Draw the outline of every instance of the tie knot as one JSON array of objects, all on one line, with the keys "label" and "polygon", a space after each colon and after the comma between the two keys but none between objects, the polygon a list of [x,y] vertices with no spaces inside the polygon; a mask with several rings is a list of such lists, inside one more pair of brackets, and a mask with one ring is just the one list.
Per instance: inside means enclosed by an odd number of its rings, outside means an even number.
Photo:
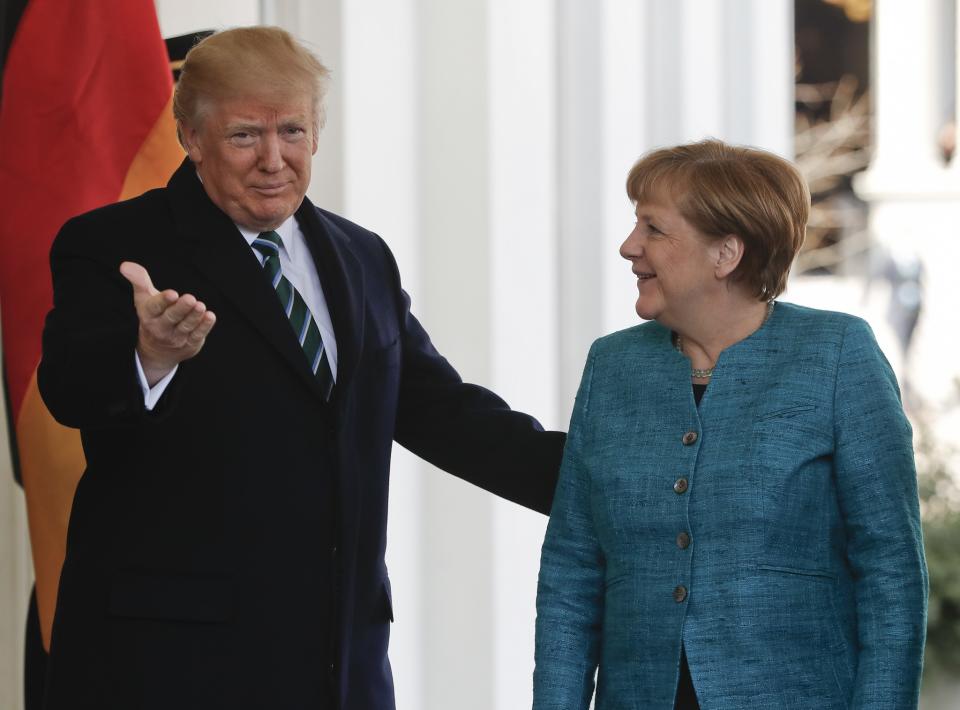
[{"label": "tie knot", "polygon": [[283,244],[281,237],[274,231],[269,231],[258,234],[251,246],[261,252],[264,256],[268,258],[279,254],[279,251]]}]

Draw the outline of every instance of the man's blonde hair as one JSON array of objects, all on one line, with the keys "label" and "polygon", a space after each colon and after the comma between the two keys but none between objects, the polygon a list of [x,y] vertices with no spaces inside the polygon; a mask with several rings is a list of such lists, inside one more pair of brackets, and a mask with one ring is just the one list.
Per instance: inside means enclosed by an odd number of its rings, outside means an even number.
[{"label": "man's blonde hair", "polygon": [[192,48],[186,56],[174,95],[173,110],[179,133],[181,124],[200,125],[211,105],[221,101],[237,98],[254,97],[277,102],[309,96],[312,102],[315,136],[324,123],[323,103],[329,71],[314,54],[301,45],[291,34],[277,27],[256,26],[226,30],[207,37]]}]

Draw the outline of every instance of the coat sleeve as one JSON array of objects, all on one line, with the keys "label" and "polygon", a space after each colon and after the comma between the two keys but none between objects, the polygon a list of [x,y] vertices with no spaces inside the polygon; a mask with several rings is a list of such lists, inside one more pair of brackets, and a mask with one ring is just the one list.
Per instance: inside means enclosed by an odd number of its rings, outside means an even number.
[{"label": "coat sleeve", "polygon": [[584,461],[584,431],[588,414],[594,355],[591,350],[576,400],[556,494],[542,550],[537,600],[533,710],[588,710],[593,693],[595,672],[599,661],[604,596],[605,561],[595,528],[591,506],[590,475]]},{"label": "coat sleeve", "polygon": [[388,260],[398,294],[401,350],[401,375],[394,438],[402,446],[440,468],[501,497],[545,514],[549,513],[565,441],[564,433],[545,431],[536,419],[524,413],[514,411],[496,394],[480,386],[464,383],[454,368],[437,352],[425,330],[411,312],[409,296],[401,289],[395,261],[384,243],[383,248]]},{"label": "coat sleeve", "polygon": [[848,558],[855,583],[859,654],[855,691],[851,708],[875,710],[917,708],[925,636],[928,583],[923,547],[911,430],[902,408],[896,379],[866,323],[858,318],[847,327],[841,348],[835,391],[835,469],[840,507],[846,531]]},{"label": "coat sleeve", "polygon": [[43,333],[43,355],[38,371],[38,386],[44,402],[56,420],[66,426],[79,428],[100,427],[135,419],[144,413],[143,395],[137,378],[134,354],[138,335],[138,322],[133,304],[132,289],[118,271],[120,261],[106,255],[104,235],[92,226],[88,215],[68,222],[57,236],[51,251],[50,260],[53,283],[53,307],[47,316]]}]

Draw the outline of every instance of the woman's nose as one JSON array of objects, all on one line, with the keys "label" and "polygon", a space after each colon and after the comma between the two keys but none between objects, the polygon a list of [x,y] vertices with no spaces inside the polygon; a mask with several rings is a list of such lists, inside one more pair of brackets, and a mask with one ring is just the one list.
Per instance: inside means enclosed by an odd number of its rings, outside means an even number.
[{"label": "woman's nose", "polygon": [[632,260],[641,256],[643,247],[641,234],[638,226],[635,226],[621,245],[619,252],[623,259]]}]

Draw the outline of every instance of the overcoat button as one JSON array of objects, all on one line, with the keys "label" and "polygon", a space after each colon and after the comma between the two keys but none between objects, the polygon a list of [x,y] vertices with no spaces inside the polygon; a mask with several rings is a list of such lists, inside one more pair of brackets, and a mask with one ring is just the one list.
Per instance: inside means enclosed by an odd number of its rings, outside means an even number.
[{"label": "overcoat button", "polygon": [[678,494],[682,494],[686,492],[689,486],[687,478],[681,477],[673,484],[673,490]]},{"label": "overcoat button", "polygon": [[682,585],[678,585],[673,592],[673,597],[676,603],[682,603],[686,598],[688,593],[686,588]]},{"label": "overcoat button", "polygon": [[688,431],[683,435],[682,440],[683,445],[688,446],[692,445],[697,441],[698,437],[698,433],[695,431]]},{"label": "overcoat button", "polygon": [[676,543],[680,549],[685,549],[689,547],[691,540],[690,535],[686,532],[680,532],[677,536]]}]

